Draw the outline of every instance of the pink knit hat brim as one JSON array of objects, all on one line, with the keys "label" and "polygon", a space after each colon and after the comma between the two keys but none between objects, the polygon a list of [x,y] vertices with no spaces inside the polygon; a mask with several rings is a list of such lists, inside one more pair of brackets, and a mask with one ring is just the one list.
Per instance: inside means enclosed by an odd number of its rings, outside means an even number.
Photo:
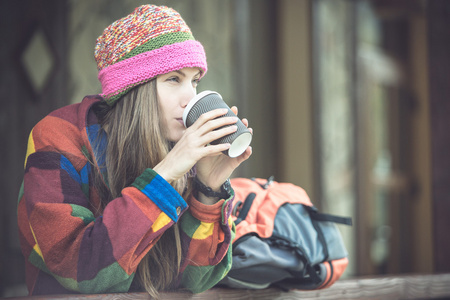
[{"label": "pink knit hat brim", "polygon": [[207,71],[206,55],[203,46],[198,41],[192,40],[187,40],[182,42],[168,45],[162,47],[151,51],[145,52],[116,63],[101,70],[97,76],[102,86],[102,95],[108,103],[112,103],[118,98],[128,92],[131,88],[148,81],[159,75],[182,69],[188,67],[197,67],[203,70],[202,77]]}]

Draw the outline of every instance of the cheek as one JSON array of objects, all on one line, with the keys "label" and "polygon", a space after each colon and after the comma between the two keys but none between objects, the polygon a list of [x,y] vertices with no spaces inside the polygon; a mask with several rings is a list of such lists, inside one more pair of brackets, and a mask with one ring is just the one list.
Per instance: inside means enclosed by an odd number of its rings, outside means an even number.
[{"label": "cheek", "polygon": [[173,99],[174,97],[169,94],[170,95],[164,94],[162,94],[158,93],[158,102],[160,106],[164,111],[168,112],[173,110],[175,106],[175,100]]},{"label": "cheek", "polygon": [[159,108],[160,115],[159,113],[160,124],[161,126],[163,131],[165,132],[166,136],[170,136],[174,134],[174,129],[175,131],[177,126],[175,119],[175,113],[174,113],[176,110],[174,106],[169,103],[161,103],[160,101],[159,106],[160,110]]},{"label": "cheek", "polygon": [[158,102],[159,106],[160,118],[163,119],[167,120],[168,118],[168,117],[173,109],[170,105],[170,101],[168,101],[167,97],[160,97],[159,93],[158,96]]},{"label": "cheek", "polygon": [[174,111],[173,107],[165,105],[162,105],[161,108],[161,114],[160,118],[164,120],[166,123],[173,119],[173,111]]}]

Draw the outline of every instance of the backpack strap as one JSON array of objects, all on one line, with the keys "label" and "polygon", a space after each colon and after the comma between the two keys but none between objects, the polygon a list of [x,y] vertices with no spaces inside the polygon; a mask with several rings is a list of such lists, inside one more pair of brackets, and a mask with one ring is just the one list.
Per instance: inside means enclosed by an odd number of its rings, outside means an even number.
[{"label": "backpack strap", "polygon": [[321,268],[318,266],[314,266],[305,254],[306,253],[305,249],[297,243],[285,238],[279,237],[274,237],[265,240],[269,245],[273,245],[281,248],[293,250],[303,262],[306,269],[306,273],[309,275],[309,279],[304,281],[308,281],[310,285],[314,286],[318,286],[324,279],[319,274],[317,268]]},{"label": "backpack strap", "polygon": [[343,217],[329,214],[321,213],[318,211],[316,207],[312,206],[305,206],[305,207],[308,211],[310,215],[311,219],[318,221],[327,221],[341,224],[346,225],[352,226],[352,218],[348,217]]},{"label": "backpack strap", "polygon": [[244,202],[245,203],[239,203],[240,201],[236,204],[234,212],[236,215],[236,209],[239,213],[236,220],[235,219],[235,223],[236,227],[243,219],[244,221],[251,207],[256,196],[256,193],[250,193],[246,198]]},{"label": "backpack strap", "polygon": [[257,182],[263,189],[267,189],[274,181],[274,176],[272,175],[267,179],[266,183],[262,184],[257,181],[255,177],[252,177],[251,180]]}]

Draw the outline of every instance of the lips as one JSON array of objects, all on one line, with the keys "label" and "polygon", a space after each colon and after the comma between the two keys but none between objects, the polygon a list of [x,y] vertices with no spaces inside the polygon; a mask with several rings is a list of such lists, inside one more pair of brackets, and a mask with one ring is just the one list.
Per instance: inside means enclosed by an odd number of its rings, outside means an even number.
[{"label": "lips", "polygon": [[182,118],[176,118],[176,119],[184,128],[184,123]]}]

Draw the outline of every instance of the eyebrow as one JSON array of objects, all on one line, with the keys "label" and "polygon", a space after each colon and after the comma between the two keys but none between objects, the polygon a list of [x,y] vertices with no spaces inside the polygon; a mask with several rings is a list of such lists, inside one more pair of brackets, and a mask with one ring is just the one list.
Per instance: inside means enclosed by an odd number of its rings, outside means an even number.
[{"label": "eyebrow", "polygon": [[[173,72],[175,72],[183,76],[184,77],[186,77],[186,74],[180,70],[176,70]],[[201,73],[201,70],[199,70],[198,73],[195,74],[194,77],[198,75],[201,75],[202,71]]]}]

